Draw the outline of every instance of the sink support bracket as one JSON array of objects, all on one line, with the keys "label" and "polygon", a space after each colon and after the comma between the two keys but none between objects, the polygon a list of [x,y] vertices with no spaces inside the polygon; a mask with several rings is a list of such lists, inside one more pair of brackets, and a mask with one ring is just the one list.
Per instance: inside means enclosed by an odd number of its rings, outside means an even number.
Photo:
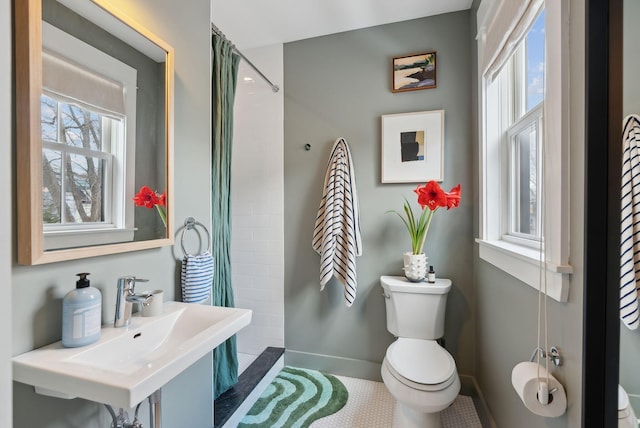
[{"label": "sink support bracket", "polygon": [[161,428],[161,389],[158,389],[148,397],[149,403],[149,412],[150,428]]}]

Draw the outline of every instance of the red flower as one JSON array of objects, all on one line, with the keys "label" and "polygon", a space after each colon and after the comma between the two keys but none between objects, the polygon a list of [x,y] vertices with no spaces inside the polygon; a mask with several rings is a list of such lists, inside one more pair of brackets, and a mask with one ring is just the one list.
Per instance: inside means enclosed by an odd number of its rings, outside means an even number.
[{"label": "red flower", "polygon": [[446,198],[446,205],[447,209],[454,208],[458,207],[460,202],[461,196],[461,186],[459,183],[458,185],[453,188],[452,188],[450,192],[445,192]]},{"label": "red flower", "polygon": [[143,206],[147,208],[152,208],[161,201],[159,200],[157,193],[147,186],[142,186],[139,192],[134,196],[133,200],[136,206]]},{"label": "red flower", "polygon": [[[405,225],[411,238],[413,255],[422,253],[426,238],[432,218],[436,210],[440,207],[454,208],[459,206],[461,194],[461,185],[459,184],[448,192],[444,192],[438,183],[432,180],[425,184],[424,186],[418,185],[414,191],[418,196],[418,202],[422,209],[422,213],[417,219],[413,211],[405,197],[404,209],[406,216],[406,220],[401,214],[396,212]],[[430,210],[424,210],[426,206]]]},{"label": "red flower", "polygon": [[159,195],[159,194],[147,186],[146,185],[141,187],[138,193],[133,198],[135,205],[151,209],[155,207],[159,214],[163,223],[166,227],[167,223],[166,214],[166,191]]},{"label": "red flower", "polygon": [[447,197],[445,193],[436,181],[432,180],[422,187],[419,184],[414,191],[418,196],[418,202],[423,209],[426,207],[433,211],[440,207],[447,207]]}]

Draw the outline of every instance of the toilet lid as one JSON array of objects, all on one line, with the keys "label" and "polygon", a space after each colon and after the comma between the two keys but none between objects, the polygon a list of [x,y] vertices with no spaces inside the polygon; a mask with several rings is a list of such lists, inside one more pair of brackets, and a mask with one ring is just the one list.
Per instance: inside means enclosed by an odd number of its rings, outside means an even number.
[{"label": "toilet lid", "polygon": [[386,357],[388,362],[393,369],[401,376],[415,383],[427,385],[434,385],[443,383],[450,379],[454,374],[456,369],[453,357],[435,341],[409,338],[400,338],[387,348]]}]

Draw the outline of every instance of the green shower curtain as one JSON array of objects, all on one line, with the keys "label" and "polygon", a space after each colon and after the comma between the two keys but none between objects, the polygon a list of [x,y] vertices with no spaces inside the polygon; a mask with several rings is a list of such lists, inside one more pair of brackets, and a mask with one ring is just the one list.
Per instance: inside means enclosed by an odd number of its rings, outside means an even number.
[{"label": "green shower curtain", "polygon": [[[233,111],[238,70],[239,56],[233,52],[233,46],[228,40],[212,34],[213,61],[212,82],[212,239],[212,254],[215,265],[212,294],[212,304],[217,306],[234,307],[234,299],[231,279],[230,248],[231,244],[230,187],[231,160],[233,129]],[[214,350],[214,400],[238,381],[238,367],[236,337],[233,336]]]}]

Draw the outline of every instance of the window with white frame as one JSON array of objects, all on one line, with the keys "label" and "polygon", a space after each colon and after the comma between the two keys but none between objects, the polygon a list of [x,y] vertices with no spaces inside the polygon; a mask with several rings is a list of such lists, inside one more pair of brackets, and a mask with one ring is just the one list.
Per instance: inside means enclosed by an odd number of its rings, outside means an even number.
[{"label": "window with white frame", "polygon": [[[133,220],[133,207],[135,148],[135,95],[137,74],[136,70],[91,46],[48,24],[43,22],[43,93],[41,97],[42,175],[44,250],[131,241],[134,235]],[[80,62],[92,64],[92,69],[81,66]]]},{"label": "window with white frame", "polygon": [[84,106],[78,103],[66,103],[54,94],[45,92],[41,99],[42,160],[43,176],[43,222],[45,231],[75,229],[82,225],[93,228],[111,224],[114,217],[111,207],[113,203],[110,192],[115,160],[124,148],[124,117],[110,117],[95,111],[89,106]]},{"label": "window with white frame", "polygon": [[506,178],[508,183],[508,189],[506,197],[507,211],[505,239],[525,245],[538,247],[541,239],[541,173],[542,125],[542,104],[544,100],[544,10],[543,8],[499,75],[499,84],[506,86],[500,103],[508,109],[503,137],[507,152]]},{"label": "window with white frame", "polygon": [[568,129],[567,89],[562,84],[567,62],[561,58],[567,44],[560,22],[567,12],[559,2],[545,2],[541,0],[515,0],[508,2],[483,0],[478,11],[478,41],[482,120],[480,127],[481,142],[480,161],[481,202],[479,252],[481,258],[535,288],[541,287],[542,277],[550,297],[566,302],[571,268],[568,264],[568,161],[567,157]]}]

